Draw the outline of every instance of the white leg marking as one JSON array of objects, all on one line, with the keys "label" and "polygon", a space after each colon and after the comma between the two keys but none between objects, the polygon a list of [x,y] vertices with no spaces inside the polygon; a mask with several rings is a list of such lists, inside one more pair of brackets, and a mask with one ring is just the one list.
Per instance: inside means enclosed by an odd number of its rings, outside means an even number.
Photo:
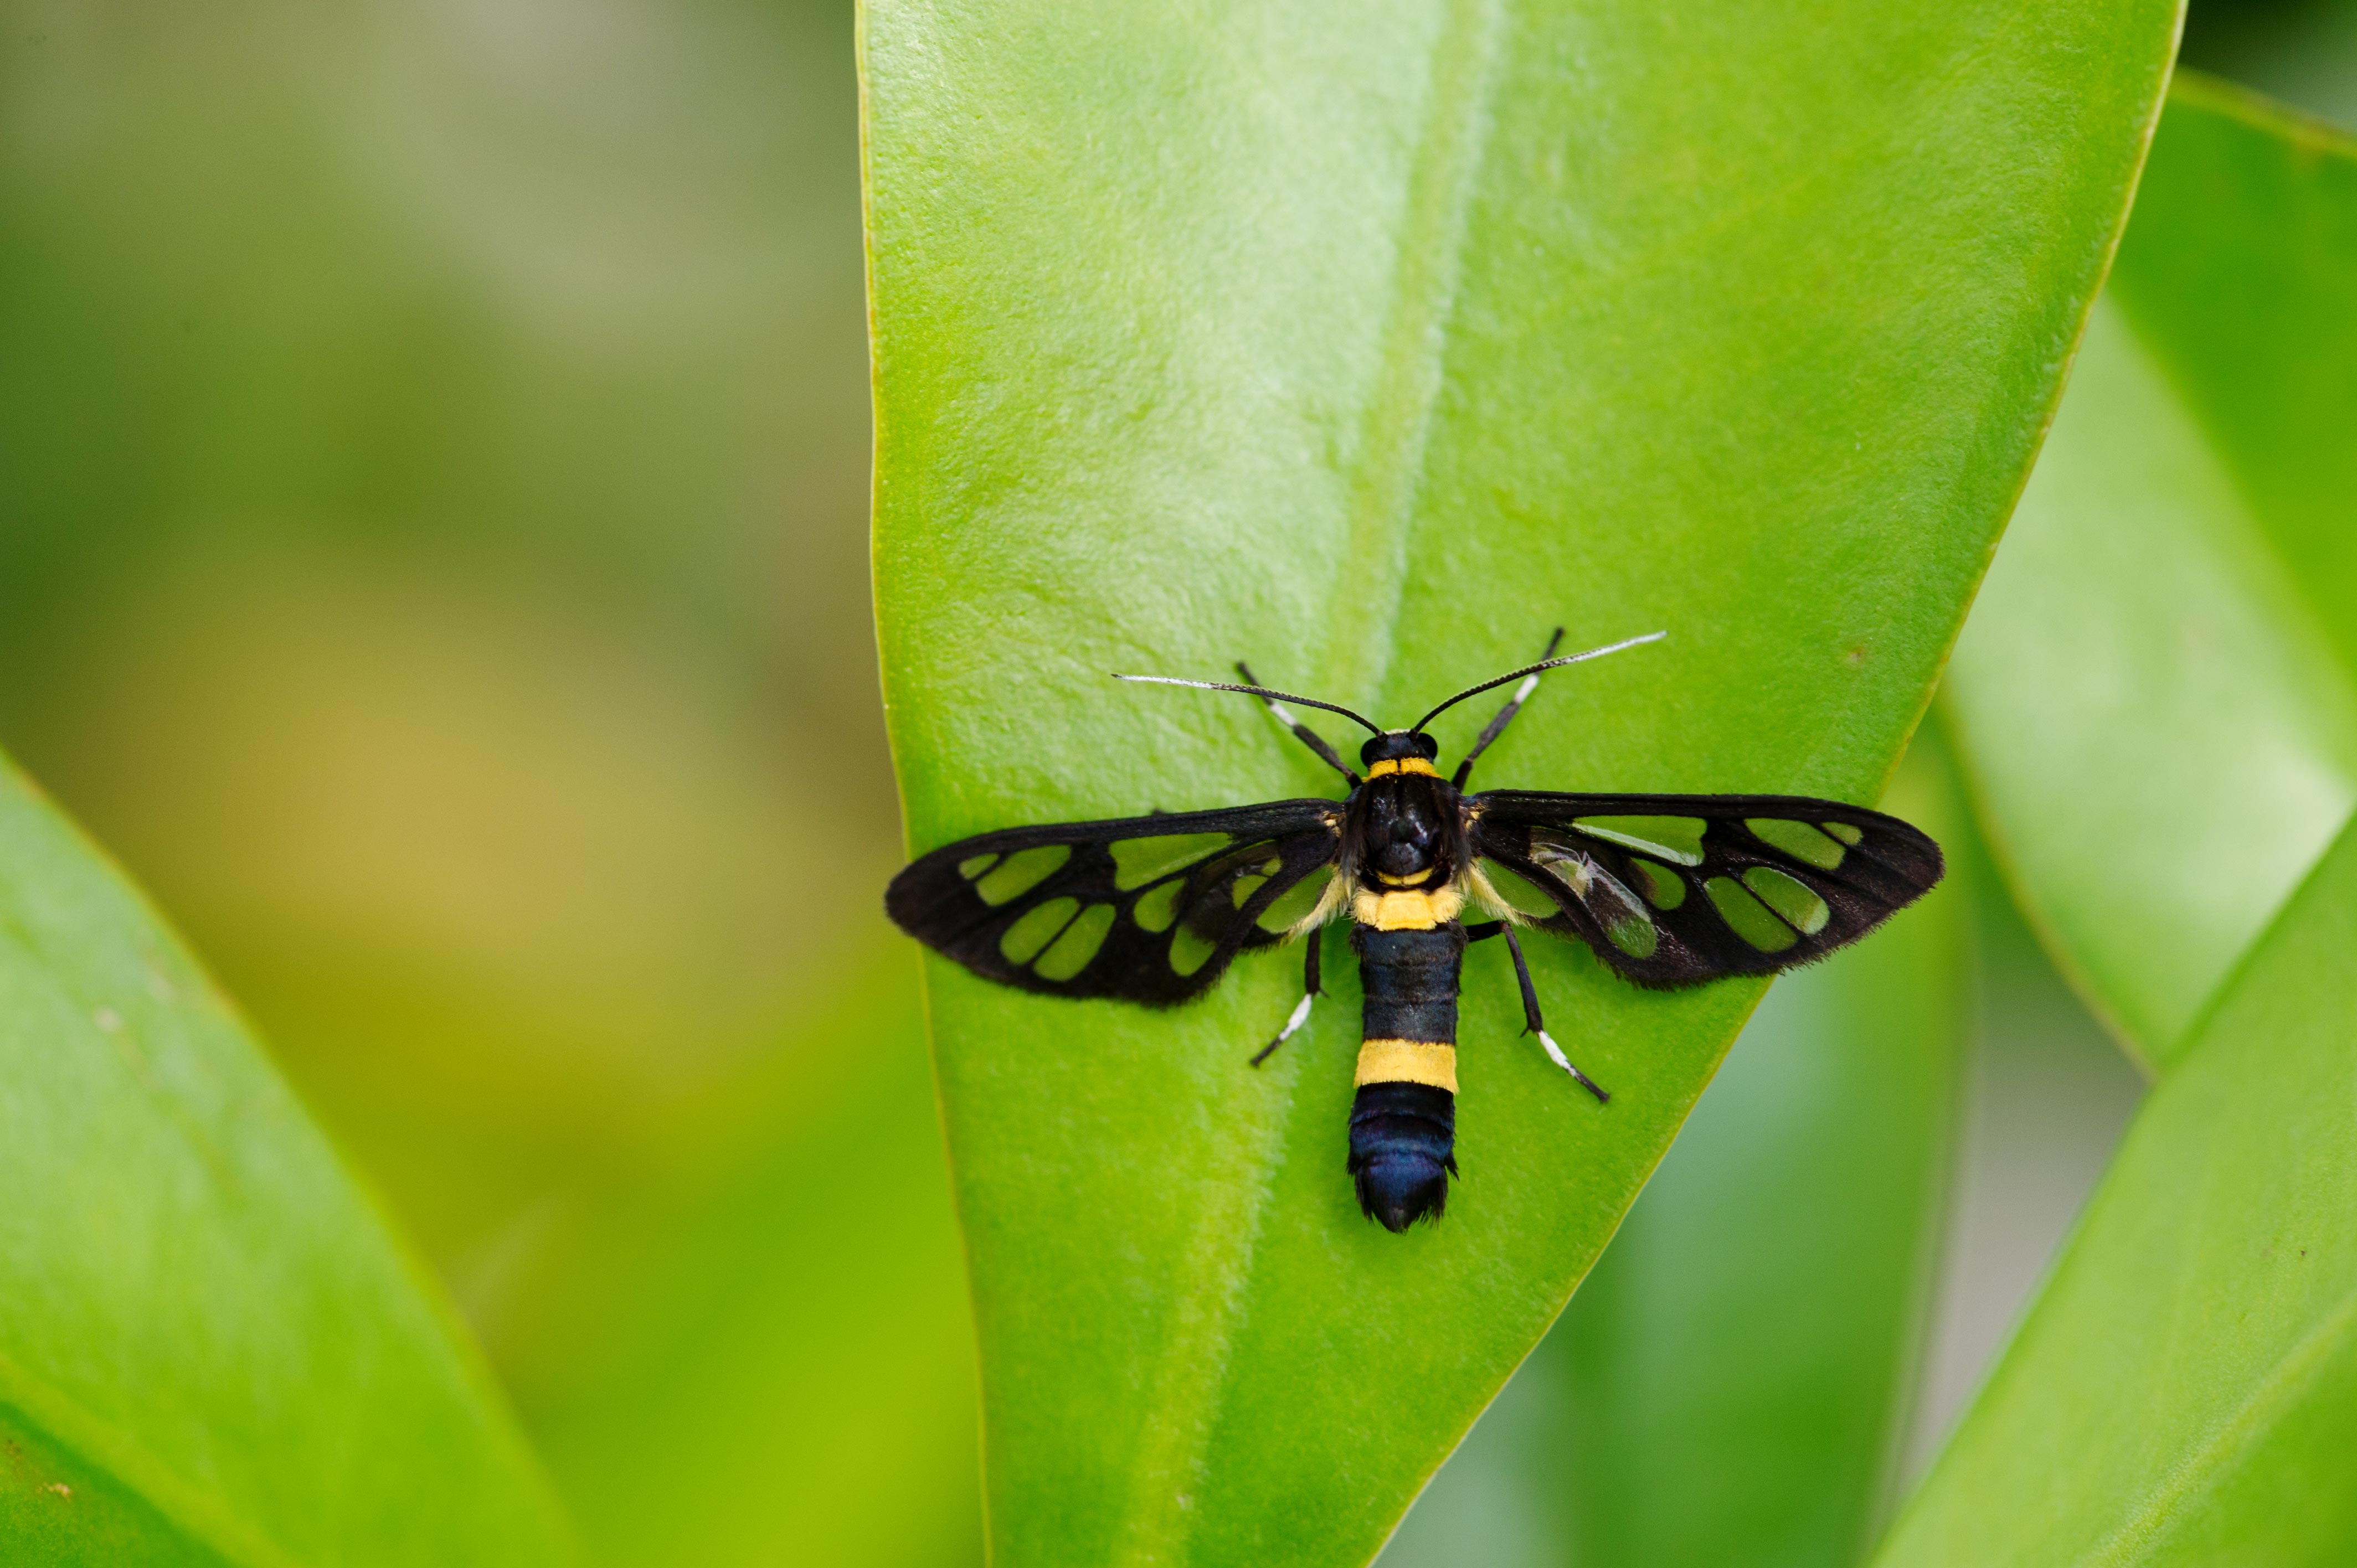
[{"label": "white leg marking", "polygon": [[1546,1031],[1541,1030],[1538,1037],[1548,1055],[1555,1063],[1597,1097],[1600,1102],[1609,1101],[1609,1095],[1570,1061]]},{"label": "white leg marking", "polygon": [[1539,675],[1534,674],[1524,679],[1517,689],[1512,702],[1518,704],[1526,701],[1536,689],[1539,684]]},{"label": "white leg marking", "polygon": [[1306,993],[1292,1013],[1279,1035],[1251,1058],[1251,1065],[1257,1068],[1302,1026],[1309,1015],[1318,993]]}]

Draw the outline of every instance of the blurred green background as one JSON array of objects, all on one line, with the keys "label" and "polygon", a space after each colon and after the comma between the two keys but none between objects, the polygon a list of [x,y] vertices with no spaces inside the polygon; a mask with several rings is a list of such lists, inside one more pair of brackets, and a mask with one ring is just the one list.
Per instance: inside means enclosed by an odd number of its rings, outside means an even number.
[{"label": "blurred green background", "polygon": [[971,1350],[909,952],[885,932],[877,898],[900,849],[876,684],[866,556],[867,415],[851,8],[728,0],[436,0],[327,8],[246,0],[176,7],[38,1],[6,5],[0,82],[0,738],[152,891],[253,1016],[289,1077],[451,1287],[594,1539],[618,1562],[955,1563],[978,1558]]},{"label": "blurred green background", "polygon": [[[901,849],[876,691],[866,555],[867,432],[852,10],[802,0],[374,0],[328,9],[253,0],[161,9],[102,0],[0,1],[0,740],[148,886],[253,1017],[291,1079],[442,1276],[480,1337],[594,1543],[614,1563],[957,1564],[979,1560],[973,1365],[909,948],[883,929],[877,897]],[[1972,1100],[1915,1451],[1925,1456],[1972,1387],[2141,1091],[2001,903],[1982,900]],[[2357,120],[2357,6],[2345,0],[2201,0],[2186,58],[2348,123]],[[1555,1547],[1481,1507],[1480,1467],[1534,1392],[1513,1389],[1406,1527],[1497,1541],[1485,1563],[1561,1561]]]}]

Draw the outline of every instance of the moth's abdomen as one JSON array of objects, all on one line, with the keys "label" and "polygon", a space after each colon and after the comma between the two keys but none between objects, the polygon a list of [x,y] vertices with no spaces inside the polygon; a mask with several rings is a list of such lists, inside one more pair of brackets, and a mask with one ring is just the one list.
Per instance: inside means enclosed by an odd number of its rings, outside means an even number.
[{"label": "moth's abdomen", "polygon": [[1352,929],[1364,990],[1363,1035],[1351,1126],[1349,1165],[1363,1213],[1398,1233],[1420,1219],[1437,1219],[1445,1210],[1448,1178],[1458,1169],[1453,1157],[1457,998],[1466,932],[1453,922],[1435,929],[1383,931],[1363,925]]},{"label": "moth's abdomen", "polygon": [[1403,1232],[1418,1219],[1437,1219],[1445,1210],[1448,1176],[1454,1173],[1454,1092],[1414,1082],[1363,1083],[1358,1090],[1351,1120],[1351,1154],[1348,1166],[1363,1212],[1394,1232]]}]

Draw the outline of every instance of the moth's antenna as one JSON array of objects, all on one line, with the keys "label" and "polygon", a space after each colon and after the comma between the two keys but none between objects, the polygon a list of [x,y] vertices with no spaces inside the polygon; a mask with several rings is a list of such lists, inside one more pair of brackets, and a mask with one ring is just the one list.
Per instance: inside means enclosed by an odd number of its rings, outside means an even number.
[{"label": "moth's antenna", "polygon": [[1509,672],[1456,693],[1418,720],[1409,733],[1421,732],[1430,720],[1455,704],[1470,697],[1511,682],[1551,669],[1584,661],[1665,639],[1667,630],[1661,630],[1570,655],[1549,659]]},{"label": "moth's antenna", "polygon": [[1173,685],[1254,695],[1265,700],[1287,702],[1331,712],[1351,719],[1377,736],[1386,733],[1377,725],[1353,711],[1339,705],[1254,685],[1221,683],[1178,678],[1114,673],[1112,678],[1124,681]]},{"label": "moth's antenna", "polygon": [[[1282,703],[1274,700],[1265,700],[1265,705],[1277,721],[1323,761],[1351,781],[1353,788],[1362,781],[1324,738],[1297,719]],[[1239,660],[1236,663],[1237,671],[1246,684],[1257,684],[1257,680],[1244,661]]]}]

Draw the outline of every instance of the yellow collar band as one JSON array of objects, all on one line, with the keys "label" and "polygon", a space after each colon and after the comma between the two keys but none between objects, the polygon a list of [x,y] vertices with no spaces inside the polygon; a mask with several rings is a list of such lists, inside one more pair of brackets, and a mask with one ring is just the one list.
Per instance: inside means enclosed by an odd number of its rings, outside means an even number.
[{"label": "yellow collar band", "polygon": [[1352,914],[1358,923],[1375,927],[1379,930],[1431,929],[1456,918],[1463,908],[1463,897],[1455,887],[1446,886],[1433,889],[1399,890],[1378,893],[1362,887],[1354,894]]}]

